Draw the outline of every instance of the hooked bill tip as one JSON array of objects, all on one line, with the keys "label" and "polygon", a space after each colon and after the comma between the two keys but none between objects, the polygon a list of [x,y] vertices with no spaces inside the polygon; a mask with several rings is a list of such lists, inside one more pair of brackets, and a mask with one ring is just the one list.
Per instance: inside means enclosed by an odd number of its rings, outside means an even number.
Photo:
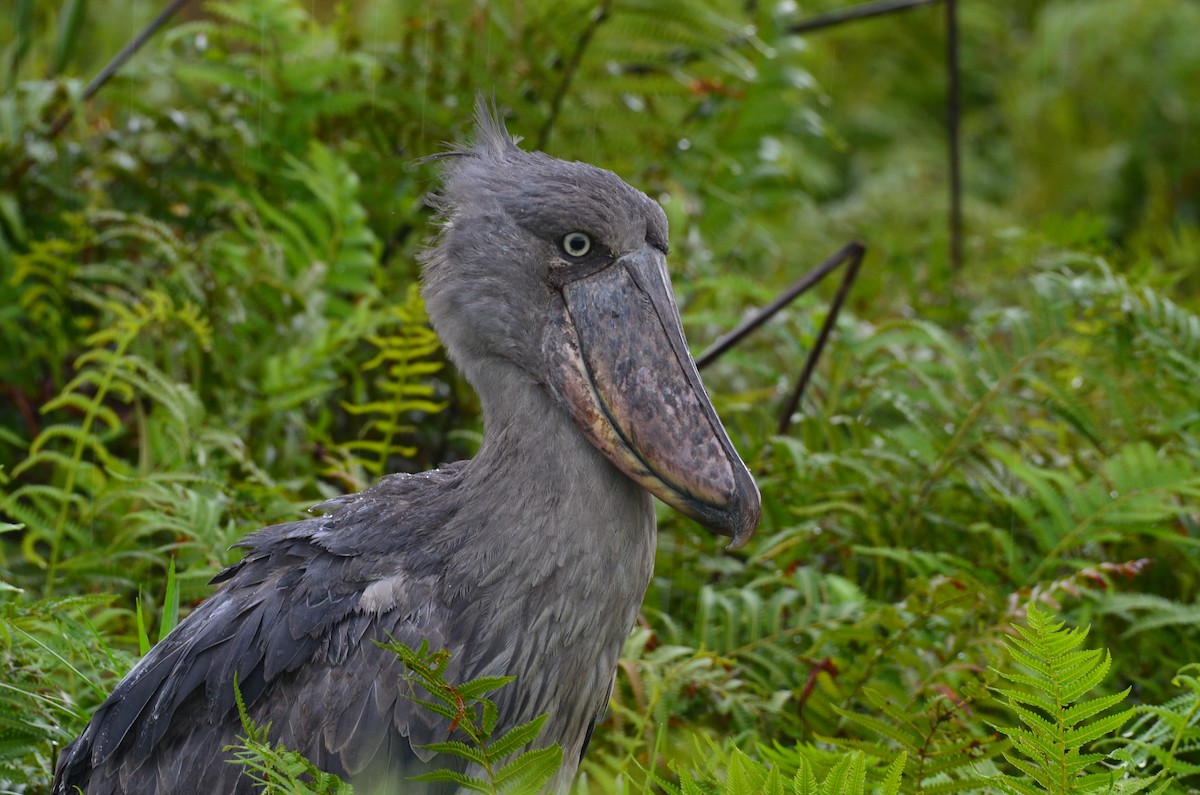
[{"label": "hooked bill tip", "polygon": [[732,525],[731,540],[725,549],[734,550],[743,547],[756,532],[761,516],[761,499],[757,486],[747,471],[746,486],[739,493],[734,506],[730,506],[734,519]]}]

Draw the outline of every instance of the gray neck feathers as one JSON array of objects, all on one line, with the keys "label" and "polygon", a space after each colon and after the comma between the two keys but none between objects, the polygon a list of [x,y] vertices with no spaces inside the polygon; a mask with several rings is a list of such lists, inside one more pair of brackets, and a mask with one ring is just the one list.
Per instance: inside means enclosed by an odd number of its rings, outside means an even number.
[{"label": "gray neck feathers", "polygon": [[604,708],[620,650],[632,626],[652,572],[655,538],[652,498],[612,466],[580,433],[547,391],[516,368],[502,361],[490,367],[476,367],[471,378],[484,398],[485,438],[479,454],[466,467],[460,489],[462,506],[454,521],[459,531],[487,534],[464,547],[461,574],[478,584],[482,620],[489,622],[492,636],[505,640],[473,652],[463,669],[472,675],[509,674],[519,678],[510,688],[513,699],[520,695],[512,722],[524,722],[555,706],[545,734],[561,738],[571,773],[590,720]]},{"label": "gray neck feathers", "polygon": [[[515,367],[502,363],[475,371],[480,394],[484,396],[485,436],[480,452],[465,468],[461,489],[464,504],[457,519],[485,531],[493,543],[472,545],[482,551],[501,551],[508,560],[519,550],[530,553],[528,558],[514,561],[526,579],[521,585],[535,589],[551,579],[572,580],[592,598],[609,597],[639,604],[648,580],[654,541],[654,521],[650,496],[623,475],[583,438],[565,412],[545,390]],[[547,603],[580,593],[544,594]],[[515,587],[509,572],[497,571],[495,576],[507,579]],[[475,570],[484,571],[487,584],[487,565]]]}]

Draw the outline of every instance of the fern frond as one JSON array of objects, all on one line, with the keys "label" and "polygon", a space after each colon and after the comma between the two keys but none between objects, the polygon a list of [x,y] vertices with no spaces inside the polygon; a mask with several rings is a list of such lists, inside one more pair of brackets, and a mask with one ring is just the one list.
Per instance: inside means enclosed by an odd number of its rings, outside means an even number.
[{"label": "fern frond", "polygon": [[1128,637],[1173,626],[1182,627],[1193,627],[1200,624],[1200,605],[1193,603],[1181,603],[1158,595],[1139,593],[1123,594],[1119,592],[1105,595],[1098,605],[1101,612],[1121,616],[1129,623],[1124,635]]},{"label": "fern frond", "polygon": [[[445,402],[433,400],[436,390],[428,379],[442,369],[442,362],[427,359],[439,350],[440,344],[434,332],[428,327],[418,285],[409,286],[404,302],[389,308],[390,320],[394,325],[390,332],[368,335],[367,339],[377,350],[376,355],[362,368],[364,373],[377,373],[373,386],[386,399],[342,404],[344,409],[354,415],[364,415],[368,418],[360,433],[371,438],[348,441],[340,448],[362,468],[377,477],[390,470],[389,461],[393,455],[413,456],[417,448],[399,444],[398,439],[411,433],[416,427],[401,420],[405,417],[437,414],[445,408]],[[360,457],[360,451],[372,454],[370,458]]]},{"label": "fern frond", "polygon": [[467,790],[494,793],[519,793],[539,791],[551,780],[562,764],[562,748],[556,743],[540,749],[532,747],[549,717],[542,715],[527,723],[513,727],[497,738],[491,738],[498,716],[496,704],[484,694],[514,681],[512,677],[485,677],[458,684],[450,683],[445,676],[451,657],[445,650],[433,650],[426,640],[416,649],[394,640],[380,645],[395,654],[405,667],[405,677],[411,686],[417,686],[432,698],[424,699],[411,693],[407,696],[415,703],[445,718],[452,731],[464,736],[466,741],[454,739],[423,746],[427,750],[468,761],[472,766],[465,773],[448,769],[439,769],[417,776],[414,780],[451,782]]},{"label": "fern frond", "polygon": [[872,688],[864,691],[871,712],[857,712],[834,707],[835,711],[856,729],[891,742],[885,744],[876,739],[867,741],[838,737],[822,737],[824,741],[837,748],[857,750],[868,757],[883,760],[896,758],[894,748],[899,747],[910,775],[925,783],[918,791],[929,793],[971,792],[978,784],[979,771],[987,768],[987,763],[1009,749],[1009,743],[964,730],[957,717],[986,691],[965,691],[954,699],[940,699],[919,711],[891,699],[883,693]]},{"label": "fern frond", "polygon": [[440,769],[411,777],[412,781],[435,782],[445,782],[455,784],[463,790],[486,793],[491,793],[495,791],[485,779],[471,776],[454,770],[446,769]]},{"label": "fern frond", "polygon": [[300,795],[352,795],[353,787],[335,775],[321,770],[301,754],[287,748],[280,743],[272,746],[269,740],[271,724],[259,726],[250,717],[240,691],[235,673],[233,685],[236,705],[243,733],[238,742],[222,749],[233,754],[228,763],[242,766],[245,775],[263,787],[265,792],[285,792]]},{"label": "fern frond", "polygon": [[1196,675],[1200,670],[1200,664],[1190,664],[1181,669],[1173,680],[1173,684],[1184,687],[1186,692],[1161,705],[1143,704],[1134,708],[1135,718],[1129,729],[1122,734],[1124,741],[1113,753],[1114,758],[1121,759],[1137,769],[1145,769],[1149,765],[1185,780],[1189,777],[1200,776],[1200,678]]},{"label": "fern frond", "polygon": [[1094,769],[1110,757],[1102,753],[1085,753],[1084,748],[1098,740],[1114,735],[1132,717],[1133,709],[1104,714],[1127,698],[1129,690],[1084,701],[1079,700],[1101,683],[1112,661],[1107,651],[1080,649],[1089,634],[1087,628],[1070,628],[1033,602],[1027,608],[1027,626],[1016,628],[1017,634],[1007,639],[1012,659],[1033,673],[1019,674],[1002,669],[993,669],[1001,678],[1015,686],[997,685],[992,689],[1005,698],[1022,725],[995,727],[1012,741],[1012,752],[1003,755],[1025,777],[1004,776],[1000,783],[1011,792],[1031,792],[1031,782],[1046,792],[1059,794],[1092,792],[1101,782],[1132,780],[1140,790],[1145,778]]},{"label": "fern frond", "polygon": [[[452,740],[427,744],[422,748],[437,753],[457,757],[478,765],[482,767],[487,763],[487,756],[479,748],[457,740]],[[417,702],[424,706],[429,707],[428,702]]]},{"label": "fern frond", "polygon": [[563,752],[561,747],[556,743],[548,747],[530,750],[518,755],[498,769],[494,776],[494,786],[497,793],[512,793],[517,794],[542,791],[562,765],[563,759]]},{"label": "fern frond", "polygon": [[489,742],[487,748],[488,754],[495,758],[503,759],[520,748],[533,742],[540,733],[548,717],[543,715],[526,724],[515,727],[493,741]]}]

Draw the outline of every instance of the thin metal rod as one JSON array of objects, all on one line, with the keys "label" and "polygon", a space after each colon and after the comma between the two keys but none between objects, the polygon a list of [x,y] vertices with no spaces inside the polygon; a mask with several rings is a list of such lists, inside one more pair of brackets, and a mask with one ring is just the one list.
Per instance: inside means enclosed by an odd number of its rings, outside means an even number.
[{"label": "thin metal rod", "polygon": [[[122,66],[148,42],[150,38],[178,12],[190,0],[174,0],[164,9],[141,31],[89,82],[82,95],[82,101],[87,102],[113,77]],[[48,137],[55,138],[73,117],[74,109],[68,106],[52,125]]]},{"label": "thin metal rod", "polygon": [[960,65],[958,35],[957,0],[945,0],[947,92],[947,129],[949,148],[950,205],[949,209],[950,261],[952,269],[957,272],[963,267],[963,257],[961,189],[961,152],[960,129],[961,102],[960,95]]},{"label": "thin metal rod", "polygon": [[[91,80],[85,88],[81,98],[81,102],[87,102],[118,72],[120,68],[138,52],[160,28],[168,22],[189,0],[174,0],[165,8],[144,28]],[[51,125],[47,134],[48,139],[55,139],[74,117],[74,107],[68,104]],[[6,181],[9,187],[16,185],[33,164],[33,160],[27,156],[20,163]]]},{"label": "thin metal rod", "polygon": [[805,364],[797,383],[780,417],[777,430],[779,435],[785,435],[790,427],[792,417],[799,405],[819,359],[859,270],[866,248],[857,243],[851,245],[855,247],[849,255],[849,263],[837,292],[831,304],[826,318],[819,332],[813,348],[806,359]]},{"label": "thin metal rod", "polygon": [[950,267],[956,272],[962,269],[964,256],[961,173],[961,108],[958,0],[877,0],[804,19],[789,26],[788,31],[794,34],[807,33],[854,21],[908,10],[916,7],[943,1],[945,6],[947,94],[947,122],[950,193],[948,216]]},{"label": "thin metal rod", "polygon": [[698,369],[702,369],[715,360],[768,320],[797,297],[808,290],[845,261],[852,258],[861,259],[866,249],[862,243],[856,241],[847,244],[833,254],[788,288],[769,304],[757,311],[754,315],[720,338],[695,360]]},{"label": "thin metal rod", "polygon": [[874,2],[869,2],[844,9],[814,16],[795,23],[788,27],[788,32],[794,34],[805,33],[842,24],[848,22],[904,11],[916,7],[931,4],[940,0],[878,0]]}]

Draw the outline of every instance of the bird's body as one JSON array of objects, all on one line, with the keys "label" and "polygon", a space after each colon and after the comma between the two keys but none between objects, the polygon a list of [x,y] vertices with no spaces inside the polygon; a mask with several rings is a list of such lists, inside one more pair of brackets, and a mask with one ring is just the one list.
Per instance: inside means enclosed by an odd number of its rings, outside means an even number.
[{"label": "bird's body", "polygon": [[[255,722],[271,725],[271,737],[369,792],[421,792],[407,777],[452,764],[420,748],[451,736],[450,723],[406,697],[399,661],[377,643],[393,639],[451,652],[450,681],[509,674],[517,680],[496,693],[500,731],[549,713],[538,746],[559,742],[565,757],[553,789],[568,785],[608,698],[619,652],[631,628],[652,572],[655,530],[649,490],[740,541],[757,521],[757,492],[715,418],[689,363],[680,362],[682,337],[673,303],[663,310],[661,256],[639,253],[647,244],[665,252],[665,221],[656,205],[606,171],[523,152],[484,114],[476,148],[461,151],[449,166],[442,238],[426,260],[425,293],[431,316],[452,354],[480,394],[485,420],[485,441],[475,459],[414,476],[390,476],[365,492],[327,502],[322,516],[265,529],[245,539],[246,556],[215,579],[221,587],[145,657],[98,710],[82,736],[62,751],[54,792],[78,786],[86,793],[251,792],[251,783],[221,752],[241,731],[234,701],[234,676]],[[574,246],[573,229],[585,229],[607,259],[548,255],[545,243]],[[678,333],[663,350],[620,340],[640,327],[649,336]],[[682,385],[662,382],[663,361],[683,367]],[[467,223],[491,223],[492,237],[463,235]],[[633,346],[610,358],[602,349],[605,338]],[[528,241],[519,230],[546,227]],[[643,392],[662,395],[639,408]],[[515,176],[495,168],[511,160]],[[675,470],[698,470],[682,480]]]}]

